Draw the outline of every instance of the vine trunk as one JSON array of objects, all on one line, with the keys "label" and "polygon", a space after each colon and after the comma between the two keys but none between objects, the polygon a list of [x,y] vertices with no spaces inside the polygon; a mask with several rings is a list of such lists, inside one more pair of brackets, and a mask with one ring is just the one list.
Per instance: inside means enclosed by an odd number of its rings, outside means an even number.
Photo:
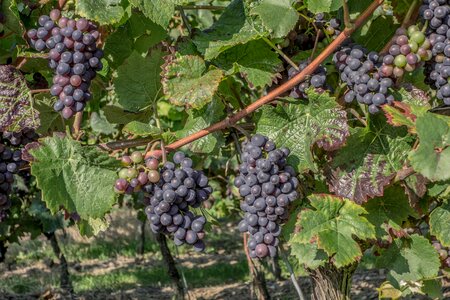
[{"label": "vine trunk", "polygon": [[320,267],[314,270],[310,270],[310,276],[312,280],[313,289],[312,292],[312,299],[317,300],[333,299],[334,300],[349,300],[350,296],[352,277],[356,269],[357,264],[346,268],[338,269],[331,264],[327,264],[326,266]]}]

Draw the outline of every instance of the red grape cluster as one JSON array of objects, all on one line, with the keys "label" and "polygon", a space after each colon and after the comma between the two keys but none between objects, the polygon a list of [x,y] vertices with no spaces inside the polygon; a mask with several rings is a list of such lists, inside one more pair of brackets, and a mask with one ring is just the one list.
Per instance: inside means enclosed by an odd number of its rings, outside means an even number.
[{"label": "red grape cluster", "polygon": [[266,137],[256,133],[249,142],[244,142],[242,146],[243,152],[241,156],[242,163],[239,167],[240,174],[236,178],[234,182],[244,200],[241,204],[241,209],[245,212],[243,220],[239,224],[239,232],[249,232],[248,247],[250,251],[250,256],[254,258],[274,257],[277,252],[279,241],[278,237],[281,232],[281,224],[289,217],[289,204],[298,198],[297,188],[299,183],[293,168],[287,164],[286,160],[290,152],[287,148],[276,149],[276,145]]},{"label": "red grape cluster", "polygon": [[436,240],[435,239],[432,243],[432,244],[436,250],[438,252],[442,267],[445,268],[450,268],[450,249],[446,247],[444,247],[441,243]]},{"label": "red grape cluster", "polygon": [[173,162],[166,162],[160,169],[158,159],[151,157],[144,162],[143,155],[139,152],[134,152],[129,156],[124,156],[121,161],[126,167],[119,171],[119,177],[115,184],[115,190],[120,193],[131,193],[143,190],[148,203],[146,213],[151,223],[152,232],[173,235],[173,240],[177,246],[186,243],[192,245],[196,251],[203,251],[205,247],[203,240],[205,235],[204,230],[206,219],[202,216],[196,216],[190,211],[190,207],[196,208],[209,198],[213,190],[208,184],[208,178],[200,171],[192,169],[193,161],[181,152],[176,152],[173,157]]},{"label": "red grape cluster", "polygon": [[432,51],[432,60],[425,65],[426,82],[436,89],[437,89],[437,98],[443,100],[445,105],[450,105],[450,23],[450,19],[449,15],[450,11],[450,2],[446,0],[424,0],[420,11],[423,19],[427,21],[429,26],[426,34],[430,42]]},{"label": "red grape cluster", "polygon": [[54,103],[54,110],[60,112],[65,119],[71,118],[77,112],[83,111],[87,101],[92,97],[89,91],[90,83],[96,77],[96,72],[102,69],[102,64],[100,60],[103,56],[103,51],[97,48],[97,43],[99,36],[99,32],[96,25],[84,18],[80,18],[76,20],[61,16],[61,12],[54,8],[47,17],[47,15],[40,16],[38,22],[40,27],[36,29],[32,29],[27,32],[31,45],[38,51],[49,51],[49,67],[55,70],[56,74],[53,78],[53,84],[49,92],[54,96],[58,96],[58,100]]},{"label": "red grape cluster", "polygon": [[398,78],[403,76],[405,71],[410,72],[414,71],[423,62],[429,61],[432,57],[431,44],[422,31],[421,32],[417,26],[413,25],[407,29],[399,28],[396,33],[394,44],[389,49],[389,53],[383,57],[383,64],[379,71],[383,77],[391,77]]},{"label": "red grape cluster", "polygon": [[[297,86],[292,89],[290,96],[294,98],[303,98],[307,97],[306,90],[311,86],[317,89],[326,89],[326,82],[327,72],[326,68],[321,65],[316,69],[310,77],[306,79]],[[292,66],[288,71],[289,80],[290,79],[306,68],[310,64],[307,60],[300,62],[299,67],[300,71],[295,70]]]},{"label": "red grape cluster", "polygon": [[7,211],[11,204],[9,197],[14,183],[14,175],[19,173],[20,169],[25,163],[22,158],[22,153],[24,146],[38,139],[38,137],[34,130],[26,129],[18,133],[4,132],[0,137],[0,223],[7,215]]}]

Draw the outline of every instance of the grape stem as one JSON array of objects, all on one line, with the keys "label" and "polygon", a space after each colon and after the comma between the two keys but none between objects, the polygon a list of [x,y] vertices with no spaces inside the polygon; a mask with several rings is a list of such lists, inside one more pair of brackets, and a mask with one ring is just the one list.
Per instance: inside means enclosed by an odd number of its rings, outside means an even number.
[{"label": "grape stem", "polygon": [[345,28],[348,29],[353,27],[353,25],[351,21],[347,0],[342,0],[343,8],[344,20]]},{"label": "grape stem", "polygon": [[[417,18],[419,11],[419,0],[414,0],[407,12],[401,26],[399,27],[405,29],[414,23]],[[392,46],[395,41],[395,34],[391,39],[384,47],[380,52],[380,54],[384,54],[388,52],[390,47]]]},{"label": "grape stem", "polygon": [[60,10],[62,10],[66,2],[66,0],[59,0],[58,3]]},{"label": "grape stem", "polygon": [[262,37],[263,41],[265,42],[274,50],[290,65],[297,71],[300,71],[299,67],[280,49],[266,37]]},{"label": "grape stem", "polygon": [[43,93],[47,93],[50,92],[50,89],[37,89],[29,91],[31,92],[31,94]]},{"label": "grape stem", "polygon": [[[333,54],[348,37],[367,20],[380,5],[383,4],[384,0],[374,0],[366,10],[356,19],[353,27],[344,29],[342,33],[330,44],[325,48],[323,52],[316,57],[308,66],[288,81],[278,87],[245,108],[221,121],[166,146],[167,151],[172,151],[199,139],[212,133],[229,127],[236,123],[243,118],[252,113],[264,105],[272,102],[278,98],[279,96],[295,87],[309,75],[313,73],[329,56]],[[161,151],[156,150],[156,151],[146,153],[146,158],[152,156],[159,157],[162,155]]]},{"label": "grape stem", "polygon": [[78,140],[80,136],[80,130],[83,117],[83,112],[81,111],[82,112],[77,112],[75,115],[75,117],[73,125],[73,132],[76,139]]}]

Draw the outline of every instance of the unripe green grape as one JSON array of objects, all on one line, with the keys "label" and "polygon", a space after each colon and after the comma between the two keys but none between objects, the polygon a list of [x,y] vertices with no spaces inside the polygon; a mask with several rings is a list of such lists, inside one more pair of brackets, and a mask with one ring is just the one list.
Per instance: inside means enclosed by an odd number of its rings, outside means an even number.
[{"label": "unripe green grape", "polygon": [[440,259],[443,260],[445,260],[448,256],[448,254],[447,250],[443,249],[442,249],[438,251]]},{"label": "unripe green grape", "polygon": [[398,68],[402,68],[406,66],[407,62],[406,57],[404,55],[400,54],[395,57],[394,62],[395,66],[400,67]]},{"label": "unripe green grape", "polygon": [[136,151],[132,153],[130,157],[133,162],[137,164],[142,163],[143,161],[143,156],[141,152],[137,151]]},{"label": "unripe green grape", "polygon": [[335,29],[333,27],[329,26],[325,29],[325,33],[328,35],[334,35],[335,31]]},{"label": "unripe green grape", "polygon": [[404,68],[406,70],[404,71],[411,72],[415,70],[415,65],[406,64]]},{"label": "unripe green grape", "polygon": [[132,168],[128,168],[127,171],[127,178],[132,179],[132,178],[136,178],[138,174],[138,171],[136,169]]},{"label": "unripe green grape", "polygon": [[425,34],[420,31],[416,31],[411,34],[411,38],[410,39],[415,42],[419,45],[420,45],[424,42],[426,38]]},{"label": "unripe green grape", "polygon": [[419,46],[416,42],[412,41],[409,41],[408,45],[410,46],[412,52],[416,53],[418,51],[419,47]]},{"label": "unripe green grape", "polygon": [[421,30],[417,27],[419,26],[413,25],[409,27],[408,30],[408,35],[410,36],[415,32],[419,31]]},{"label": "unripe green grape", "polygon": [[128,177],[128,169],[126,168],[122,168],[119,172],[118,174],[119,178],[127,179]]},{"label": "unripe green grape", "polygon": [[132,163],[132,161],[130,157],[128,156],[124,156],[121,158],[121,162],[122,166],[130,166]]}]

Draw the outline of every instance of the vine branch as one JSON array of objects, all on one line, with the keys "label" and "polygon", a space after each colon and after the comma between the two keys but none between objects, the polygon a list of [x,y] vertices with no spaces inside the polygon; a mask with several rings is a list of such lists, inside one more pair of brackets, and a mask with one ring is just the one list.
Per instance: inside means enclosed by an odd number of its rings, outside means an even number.
[{"label": "vine branch", "polygon": [[[245,108],[221,121],[199,131],[172,143],[166,146],[167,151],[172,151],[199,139],[212,133],[229,127],[236,123],[243,118],[252,113],[262,106],[271,102],[284,93],[292,89],[312,73],[325,61],[327,57],[334,53],[347,38],[368,19],[379,6],[383,4],[384,0],[374,0],[370,5],[355,21],[354,26],[347,28],[320,54],[304,69],[290,80],[270,92]],[[160,149],[155,151],[146,153],[146,158],[151,156],[160,157],[162,153]]]}]

